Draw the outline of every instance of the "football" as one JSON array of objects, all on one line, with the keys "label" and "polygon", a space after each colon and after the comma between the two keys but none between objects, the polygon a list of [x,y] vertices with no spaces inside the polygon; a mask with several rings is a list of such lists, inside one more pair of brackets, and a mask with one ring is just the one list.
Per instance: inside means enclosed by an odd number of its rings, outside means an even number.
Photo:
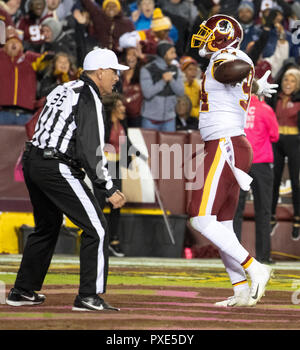
[{"label": "football", "polygon": [[249,73],[251,69],[251,65],[244,61],[239,59],[235,59],[237,60],[231,60],[224,62],[217,66],[214,72],[214,75],[215,79],[221,83],[226,84],[235,84],[242,81]]}]

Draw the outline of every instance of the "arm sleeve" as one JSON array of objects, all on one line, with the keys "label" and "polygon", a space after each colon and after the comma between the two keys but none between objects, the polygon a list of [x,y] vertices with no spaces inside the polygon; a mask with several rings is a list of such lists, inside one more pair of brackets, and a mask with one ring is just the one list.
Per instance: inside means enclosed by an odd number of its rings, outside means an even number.
[{"label": "arm sleeve", "polygon": [[104,143],[104,129],[99,131],[99,123],[98,118],[102,118],[102,115],[97,115],[95,103],[92,106],[90,99],[87,99],[87,96],[81,95],[78,102],[76,117],[77,121],[76,148],[76,154],[87,174],[94,186],[104,191],[107,197],[110,197],[117,189],[113,184],[111,176],[110,176],[106,167],[107,161],[103,151]]},{"label": "arm sleeve", "polygon": [[90,0],[81,0],[81,3],[90,15],[93,22],[101,20],[103,13],[100,7],[97,3]]}]

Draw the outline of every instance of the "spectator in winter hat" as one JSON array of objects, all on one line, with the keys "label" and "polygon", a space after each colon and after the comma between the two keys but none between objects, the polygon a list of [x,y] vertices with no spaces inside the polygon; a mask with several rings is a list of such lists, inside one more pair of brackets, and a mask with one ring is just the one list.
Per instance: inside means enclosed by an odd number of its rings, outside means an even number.
[{"label": "spectator in winter hat", "polygon": [[172,27],[172,23],[169,17],[164,16],[160,8],[156,8],[154,11],[151,23],[151,28],[146,30],[140,31],[139,32],[142,48],[143,53],[155,55],[158,43],[162,40],[167,40],[171,42],[172,41],[169,35],[170,31]]},{"label": "spectator in winter hat", "polygon": [[250,42],[254,42],[258,40],[261,32],[260,28],[254,23],[254,6],[252,2],[247,0],[248,1],[243,0],[240,4],[238,8],[238,20],[239,22],[242,26],[244,34],[244,37],[240,47],[242,51],[246,51],[247,46]]},{"label": "spectator in winter hat", "polygon": [[62,31],[62,23],[57,20],[53,18],[49,17],[42,22],[42,29],[44,37],[45,42],[52,42],[56,40],[61,33]]},{"label": "spectator in winter hat", "polygon": [[118,15],[121,11],[121,5],[119,1],[120,0],[104,0],[102,4],[102,7],[105,13],[108,17],[113,18]]},{"label": "spectator in winter hat", "polygon": [[81,2],[84,7],[89,13],[94,26],[94,36],[98,39],[99,46],[107,48],[112,50],[117,53],[120,51],[119,46],[119,39],[122,34],[133,31],[135,28],[132,20],[124,15],[120,4],[119,0],[105,0],[102,5],[102,8],[95,2],[91,0],[81,0]]},{"label": "spectator in winter hat", "polygon": [[144,98],[143,104],[141,112],[142,118],[142,127],[147,128],[154,129],[158,131],[165,131],[174,132],[176,129],[176,115],[175,108],[177,101],[177,96],[182,96],[184,93],[184,88],[182,79],[182,75],[179,69],[173,62],[177,56],[175,48],[173,44],[167,41],[161,41],[157,47],[157,55],[156,59],[141,68],[140,82]]},{"label": "spectator in winter hat", "polygon": [[61,22],[52,17],[50,17],[45,19],[42,23],[42,32],[44,36],[44,43],[41,47],[41,52],[47,51],[51,53],[55,54],[59,52],[63,52],[67,53],[76,59],[77,55],[76,48],[76,42],[74,36],[67,32],[63,32],[63,27]]}]

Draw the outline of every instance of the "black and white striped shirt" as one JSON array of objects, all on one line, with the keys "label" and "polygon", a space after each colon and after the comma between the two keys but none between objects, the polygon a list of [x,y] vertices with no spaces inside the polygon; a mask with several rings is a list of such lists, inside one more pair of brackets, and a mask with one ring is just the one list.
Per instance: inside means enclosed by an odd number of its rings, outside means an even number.
[{"label": "black and white striped shirt", "polygon": [[33,145],[42,149],[52,147],[62,153],[70,156],[71,150],[67,148],[72,147],[72,138],[76,129],[75,115],[75,111],[78,101],[80,89],[84,83],[83,81],[77,81],[58,86],[47,96],[47,100],[45,105],[38,120],[32,140]]},{"label": "black and white striped shirt", "polygon": [[104,188],[107,192],[108,196],[112,195],[116,189],[113,186],[112,180],[106,167],[107,161],[103,150],[105,142],[104,131],[105,131],[102,110],[102,105],[98,88],[92,80],[84,74],[80,80],[69,82],[55,88],[47,97],[45,105],[39,117],[32,140],[32,145],[42,149],[49,148],[53,148],[62,154],[80,163],[94,185]]}]

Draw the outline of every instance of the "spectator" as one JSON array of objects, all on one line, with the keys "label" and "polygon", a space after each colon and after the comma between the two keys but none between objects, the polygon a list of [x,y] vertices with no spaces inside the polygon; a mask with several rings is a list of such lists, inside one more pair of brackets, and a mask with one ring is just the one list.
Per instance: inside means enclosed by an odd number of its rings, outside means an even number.
[{"label": "spectator", "polygon": [[[121,190],[122,181],[120,175],[120,150],[122,146],[126,141],[126,131],[125,120],[126,116],[125,111],[125,107],[119,94],[115,93],[103,98],[103,103],[106,114],[106,122],[105,133],[106,139],[105,141],[106,145],[104,148],[105,153],[108,163],[108,168],[112,176],[113,184]],[[109,250],[111,255],[119,257],[123,257],[124,256],[118,234],[120,215],[120,208],[115,209],[110,204],[110,214],[108,218],[108,222]],[[102,210],[103,210],[106,204],[104,195],[102,190],[94,187],[94,193],[99,203]]]},{"label": "spectator", "polygon": [[93,36],[94,32],[93,24],[91,20],[90,15],[86,10],[81,4],[82,3],[78,2],[72,7],[72,13],[66,19],[68,27],[72,29],[75,39],[76,37],[77,57],[77,63],[78,67],[82,67],[84,58],[88,52],[99,46],[98,40]]},{"label": "spectator", "polygon": [[71,10],[74,5],[74,0],[46,0],[46,7],[44,11],[44,16],[46,15],[51,16],[60,21],[64,20],[67,16],[71,14]]},{"label": "spectator", "polygon": [[[249,174],[253,179],[251,185],[254,201],[256,236],[255,244],[256,254],[256,260],[265,263],[271,262],[270,253],[270,235],[271,229],[270,225],[271,213],[271,208],[273,185],[273,175],[272,164],[274,160],[272,144],[278,141],[279,136],[277,119],[273,109],[264,102],[259,100],[257,96],[252,95],[250,102],[245,129],[246,135],[253,149],[253,162]],[[234,231],[241,242],[243,214],[246,200],[248,192],[241,190],[237,210],[234,219]]]},{"label": "spectator", "polygon": [[177,97],[177,101],[175,109],[176,113],[176,130],[185,130],[194,129],[194,127],[192,124],[192,128],[189,122],[190,115],[192,108],[192,104],[190,98],[186,95],[181,96]]},{"label": "spectator", "polygon": [[26,4],[28,7],[28,9],[24,15],[20,19],[17,25],[17,29],[22,30],[24,34],[23,38],[24,42],[24,47],[25,51],[28,50],[32,50],[36,52],[40,52],[40,47],[43,42],[43,36],[41,32],[41,22],[49,15],[43,16],[44,9],[45,11],[46,4],[45,0],[29,0]]},{"label": "spectator", "polygon": [[235,17],[237,16],[237,11],[240,1],[241,0],[220,0],[218,3],[220,7],[219,9],[219,13]]},{"label": "spectator", "polygon": [[254,20],[254,5],[252,1],[251,1],[246,0],[246,1],[242,0],[238,8],[238,16],[237,18],[243,29],[244,35],[240,48],[241,50],[246,52],[247,47],[250,42],[254,42],[257,41],[260,35],[261,31],[259,27],[260,26],[255,25]]},{"label": "spectator", "polygon": [[[268,12],[268,16],[264,19],[264,24],[260,27],[261,32],[258,40],[248,42],[245,51],[249,56],[253,62],[256,67],[255,72],[257,77],[262,77],[266,70],[270,70],[272,68],[268,62],[262,60],[262,53],[269,40],[270,34],[271,29],[274,28],[274,23],[276,23],[276,19],[277,15],[276,11]],[[256,66],[259,60],[260,60],[259,64]],[[269,68],[265,68],[266,65]]]},{"label": "spectator", "polygon": [[277,8],[273,8],[266,10],[263,11],[263,24],[264,24],[269,20],[273,18],[271,25],[271,29],[269,39],[265,48],[263,52],[263,57],[269,57],[273,55],[275,51],[277,42],[278,40],[283,39],[283,36],[285,36],[284,38],[289,40],[290,42],[290,33],[286,30],[285,29],[283,24],[285,19],[283,12],[280,8],[276,7]]},{"label": "spectator", "polygon": [[0,89],[0,124],[13,125],[25,125],[27,121],[31,118],[36,106],[37,77],[36,76],[37,63],[40,56],[38,54],[28,51],[24,53],[23,48],[23,44],[20,38],[16,36],[8,37],[4,46],[0,51],[0,80],[5,87]]},{"label": "spectator", "polygon": [[198,52],[199,50],[195,48],[191,48],[191,36],[199,31],[199,28],[203,21],[206,20],[213,15],[220,13],[220,4],[215,3],[213,0],[195,0],[194,2],[198,9],[198,13],[192,25],[189,35],[189,39],[186,41],[187,43],[183,49],[184,51],[184,55],[190,56],[196,60],[200,65],[201,70],[205,70],[207,66],[209,61],[205,58],[199,56]]},{"label": "spectator", "polygon": [[61,52],[65,52],[67,53],[76,59],[77,55],[77,50],[74,35],[71,35],[71,33],[63,30],[63,26],[61,22],[52,17],[49,17],[41,22],[43,37],[44,35],[44,42],[41,46],[40,52],[42,53],[46,51],[56,53]]},{"label": "spectator", "polygon": [[1,9],[5,10],[11,17],[14,27],[17,23],[22,14],[22,12],[20,8],[21,4],[21,0],[10,0],[6,2],[2,1],[0,1],[0,12],[1,14]]},{"label": "spectator", "polygon": [[120,39],[120,47],[124,50],[123,55],[124,64],[129,66],[129,70],[122,72],[121,81],[122,87],[122,91],[124,98],[123,102],[125,106],[126,110],[126,114],[129,127],[141,127],[141,108],[143,100],[143,96],[140,84],[140,70],[145,61],[145,58],[141,51],[140,45],[138,41],[138,36],[137,32],[123,34]]},{"label": "spectator", "polygon": [[295,68],[290,68],[284,74],[281,83],[281,91],[271,102],[276,114],[278,120],[280,137],[278,142],[273,146],[274,156],[274,183],[273,190],[272,213],[272,219],[271,224],[275,226],[276,220],[276,209],[279,196],[279,190],[285,162],[285,156],[288,161],[288,166],[292,189],[292,198],[294,213],[292,237],[295,241],[300,238],[299,229],[300,231],[300,202],[299,181],[300,159],[300,140],[299,136],[300,122],[300,70]]},{"label": "spectator", "polygon": [[139,0],[133,4],[136,6],[131,6],[132,10],[131,17],[133,21],[136,30],[141,30],[148,29],[151,27],[151,23],[154,10],[155,6],[155,1],[153,0]]},{"label": "spectator", "polygon": [[44,15],[50,15],[54,18],[60,20],[57,16],[57,15],[56,11],[61,2],[61,0],[46,0],[46,6],[44,12],[45,12]]},{"label": "spectator", "polygon": [[261,77],[267,70],[271,69],[272,73],[271,77],[273,80],[282,67],[285,60],[289,57],[289,53],[291,49],[291,33],[285,30],[282,24],[283,16],[279,10],[275,9],[265,10],[264,13],[265,16],[261,34],[259,40],[250,42],[247,46],[246,51],[253,61],[256,67],[256,77]]},{"label": "spectator", "polygon": [[73,80],[78,79],[78,72],[72,57],[67,54],[68,53],[62,52],[58,52],[54,57],[52,62],[48,68],[43,78],[40,83],[38,94],[38,97],[41,98],[46,96],[56,87],[60,84]]},{"label": "spectator", "polygon": [[95,37],[97,38],[99,46],[107,48],[112,50],[119,54],[119,39],[121,35],[127,32],[130,32],[134,30],[134,25],[131,19],[127,17],[123,14],[119,0],[105,0],[103,3],[101,8],[95,3],[91,0],[81,0],[81,2],[86,9],[89,13],[92,21],[94,25]]},{"label": "spectator", "polygon": [[[206,19],[207,19],[213,15],[220,13],[221,13],[221,6],[219,1],[211,0],[194,0],[194,3],[198,10],[198,14],[194,22],[194,24],[197,19],[198,17],[201,21],[201,22]],[[198,24],[198,26],[197,29],[199,26]]]},{"label": "spectator", "polygon": [[[268,62],[269,62],[272,68],[272,77],[274,78],[283,65],[283,63],[289,56],[291,45],[291,35],[288,31],[284,29],[282,22],[283,16],[281,12],[277,11],[277,15],[274,21],[274,28],[272,28],[270,32],[270,36],[267,44],[263,52],[263,58]],[[274,46],[274,51],[272,50]]]},{"label": "spectator", "polygon": [[198,129],[199,118],[200,100],[201,88],[197,78],[199,72],[198,65],[197,61],[191,57],[187,56],[183,56],[180,60],[180,67],[184,75],[184,85],[185,93],[189,98],[192,104],[192,109],[189,116],[188,123],[191,129]]},{"label": "spectator", "polygon": [[[14,23],[12,18],[7,10],[5,6],[3,7],[0,6],[0,20],[2,25],[1,28],[0,38],[1,37],[0,45],[4,45],[6,40],[5,38],[11,36],[18,35],[18,34],[14,25]],[[22,33],[23,32],[19,33],[22,34]]]},{"label": "spectator", "polygon": [[157,6],[161,8],[163,12],[168,12],[168,14],[170,14],[181,17],[186,20],[189,24],[190,26],[189,30],[190,29],[192,24],[196,18],[198,13],[197,7],[194,5],[193,1],[185,0],[158,0],[157,2]]},{"label": "spectator", "polygon": [[[133,19],[136,30],[140,31],[141,30],[147,30],[151,28],[151,26],[154,12],[155,8],[155,1],[153,0],[138,0],[138,1],[134,3],[131,5],[132,13],[132,19]],[[168,34],[169,38],[175,43],[177,43],[178,39],[178,29],[172,24],[170,30]],[[171,22],[173,21],[170,18]],[[151,9],[151,13],[150,15],[150,11]],[[155,12],[157,13],[157,9]],[[157,16],[157,14],[154,15],[155,16]],[[177,44],[180,45],[180,43]]]},{"label": "spectator", "polygon": [[174,45],[167,41],[161,41],[157,48],[157,58],[153,61],[142,67],[141,72],[140,82],[144,98],[142,109],[142,127],[153,129],[160,131],[169,131],[171,132],[176,130],[176,114],[175,109],[177,96],[182,96],[184,93],[184,87],[182,79],[182,75],[178,67],[171,62],[177,57]]},{"label": "spectator", "polygon": [[[108,161],[108,167],[109,171],[112,176],[114,185],[121,189],[122,185],[120,168],[130,166],[131,160],[131,155],[137,155],[137,150],[132,145],[128,136],[128,131],[126,119],[126,111],[125,106],[123,103],[123,96],[118,93],[113,93],[104,97],[103,98],[103,104],[106,112],[105,139],[106,144],[104,149],[106,157]],[[111,255],[119,257],[123,257],[122,245],[119,238],[118,232],[120,221],[120,209],[114,209],[110,204],[110,214],[108,218],[109,248]],[[101,209],[103,209],[106,203],[103,199],[105,198],[102,191],[94,187],[94,193],[99,202]],[[141,154],[138,155],[143,158],[141,159],[147,160],[147,158]]]},{"label": "spectator", "polygon": [[140,37],[140,41],[142,48],[142,53],[149,55],[156,55],[157,46],[161,40],[165,40],[173,42],[169,35],[172,26],[172,22],[168,17],[164,16],[160,8],[156,8],[154,11],[151,23],[151,28],[146,30],[140,31],[138,32]]},{"label": "spectator", "polygon": [[289,17],[292,16],[292,8],[288,2],[284,0],[262,0],[261,2],[257,1],[256,4],[256,9],[258,17],[258,22],[262,22],[262,25],[272,10],[276,10],[280,12],[283,16],[284,20],[287,24]]}]

